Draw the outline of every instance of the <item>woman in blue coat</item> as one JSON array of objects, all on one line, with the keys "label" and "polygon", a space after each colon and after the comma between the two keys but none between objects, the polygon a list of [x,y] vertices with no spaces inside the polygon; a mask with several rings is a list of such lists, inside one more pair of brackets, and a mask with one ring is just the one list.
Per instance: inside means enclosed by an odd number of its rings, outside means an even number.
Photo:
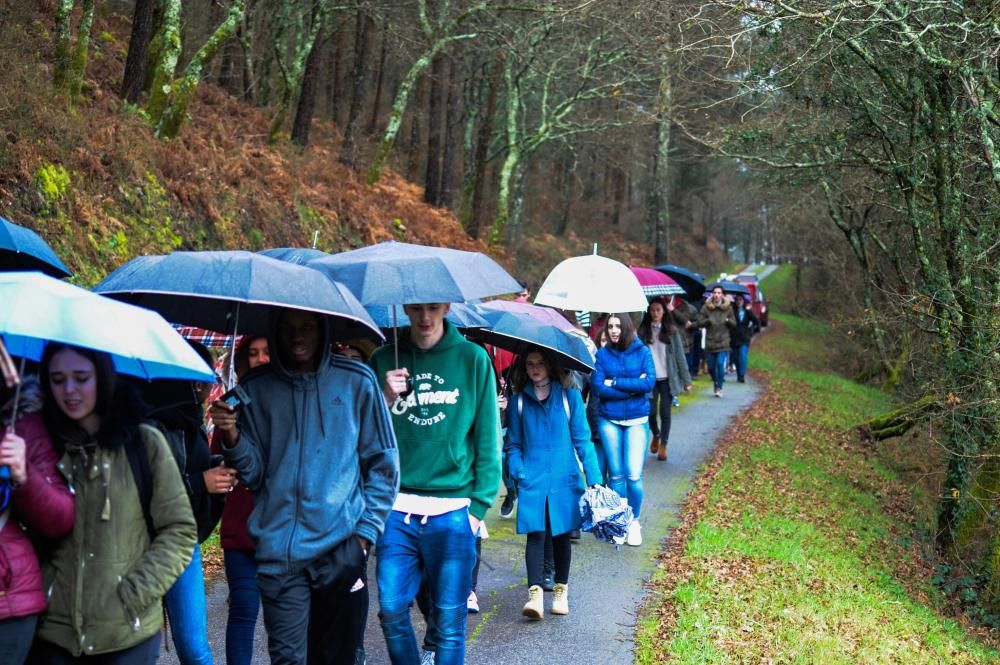
[{"label": "woman in blue coat", "polygon": [[581,526],[579,501],[585,490],[578,459],[582,462],[589,485],[599,484],[602,479],[590,437],[585,408],[580,392],[563,384],[565,377],[551,353],[536,347],[520,357],[512,377],[516,392],[508,404],[508,460],[510,472],[518,486],[517,532],[527,534],[525,555],[530,598],[521,612],[529,618],[541,619],[543,615],[544,542],[547,532],[551,534],[555,561],[554,590],[551,613],[555,615],[568,615],[568,578],[571,559],[571,532]]},{"label": "woman in blue coat", "polygon": [[591,388],[600,398],[598,425],[607,460],[610,488],[627,499],[635,518],[629,525],[625,543],[632,546],[641,546],[642,540],[639,520],[643,495],[642,475],[645,449],[650,440],[649,425],[649,395],[656,381],[656,370],[650,349],[637,337],[631,318],[626,314],[610,314],[605,327],[609,342],[598,350],[595,369],[591,378]]}]

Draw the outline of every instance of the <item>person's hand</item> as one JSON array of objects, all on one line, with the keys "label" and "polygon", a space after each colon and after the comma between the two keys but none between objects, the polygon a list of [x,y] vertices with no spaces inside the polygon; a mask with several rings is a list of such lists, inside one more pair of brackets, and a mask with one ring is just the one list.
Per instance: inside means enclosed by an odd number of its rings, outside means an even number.
[{"label": "person's hand", "polygon": [[670,298],[667,303],[666,308],[668,312],[672,312],[676,309],[673,302],[673,298]]},{"label": "person's hand", "polygon": [[235,446],[239,435],[239,431],[237,427],[237,415],[234,407],[221,400],[216,400],[210,407],[209,412],[216,429],[221,432],[225,447],[231,448]]},{"label": "person's hand", "polygon": [[409,376],[409,372],[407,368],[400,368],[398,369],[390,370],[385,373],[385,380],[383,390],[387,403],[391,403],[400,395],[407,391],[407,380]]},{"label": "person's hand", "polygon": [[234,407],[220,400],[215,400],[211,406],[209,412],[215,427],[221,431],[226,432],[234,432],[236,429],[237,415]]},{"label": "person's hand", "polygon": [[605,379],[604,384],[609,387],[613,385],[613,379]]},{"label": "person's hand", "polygon": [[500,411],[505,411],[508,405],[508,400],[506,394],[500,393],[497,398],[498,404]]},{"label": "person's hand", "polygon": [[218,466],[202,472],[207,491],[211,494],[224,494],[232,491],[237,482],[237,475],[234,469],[223,466]]},{"label": "person's hand", "polygon": [[365,538],[360,535],[356,537],[362,549],[366,556],[370,553],[371,543]]},{"label": "person's hand", "polygon": [[481,520],[470,513],[469,516],[469,522],[473,533],[478,536],[480,524],[481,524]]},{"label": "person's hand", "polygon": [[692,389],[692,385],[688,385],[684,387],[684,392],[686,393],[691,391]]},{"label": "person's hand", "polygon": [[0,444],[0,466],[7,466],[10,470],[10,475],[13,482],[19,485],[26,483],[28,478],[27,471],[25,442],[23,438],[7,430]]}]

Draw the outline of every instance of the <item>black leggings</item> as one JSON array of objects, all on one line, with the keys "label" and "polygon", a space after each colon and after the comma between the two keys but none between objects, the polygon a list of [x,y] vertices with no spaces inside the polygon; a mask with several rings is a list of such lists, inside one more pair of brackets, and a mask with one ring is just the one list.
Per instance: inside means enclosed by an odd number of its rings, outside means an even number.
[{"label": "black leggings", "polygon": [[[659,436],[662,441],[668,441],[670,432],[672,396],[670,390],[669,379],[656,380],[651,394],[650,403],[649,425],[653,436]],[[656,418],[659,414],[659,424]],[[657,410],[657,402],[659,402],[659,406]]]},{"label": "black leggings", "polygon": [[529,586],[537,585],[541,587],[544,577],[545,543],[547,533],[551,537],[555,567],[554,582],[558,584],[567,584],[572,554],[570,532],[552,536],[547,504],[546,505],[546,530],[527,533],[525,556],[528,582]]}]

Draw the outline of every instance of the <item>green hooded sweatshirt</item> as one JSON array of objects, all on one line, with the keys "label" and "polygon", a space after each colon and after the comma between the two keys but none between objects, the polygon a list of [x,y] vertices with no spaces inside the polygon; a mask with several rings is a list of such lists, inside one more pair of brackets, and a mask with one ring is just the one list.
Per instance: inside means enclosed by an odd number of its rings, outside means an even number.
[{"label": "green hooded sweatshirt", "polygon": [[[414,390],[407,395],[398,397],[390,408],[398,446],[400,466],[400,492],[426,496],[471,499],[470,514],[482,520],[497,494],[500,477],[500,434],[495,377],[489,357],[481,347],[464,339],[450,323],[445,321],[445,332],[441,340],[430,350],[422,350],[412,345],[408,328],[401,329],[399,338],[399,365],[409,370]],[[384,380],[385,372],[396,368],[393,346],[388,345],[375,352],[369,362],[380,381]]]}]

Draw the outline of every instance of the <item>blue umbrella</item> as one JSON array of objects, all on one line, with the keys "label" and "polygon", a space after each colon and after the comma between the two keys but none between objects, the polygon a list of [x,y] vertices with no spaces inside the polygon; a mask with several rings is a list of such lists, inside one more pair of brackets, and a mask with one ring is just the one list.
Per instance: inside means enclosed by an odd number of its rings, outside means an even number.
[{"label": "blue umbrella", "polygon": [[310,262],[309,266],[321,271],[350,288],[364,305],[391,305],[395,304],[467,302],[486,297],[519,292],[522,287],[494,260],[482,253],[388,241],[371,246],[333,255]]},{"label": "blue umbrella", "polygon": [[[450,306],[446,319],[460,329],[489,327],[490,324],[471,307],[460,303],[455,303]],[[378,326],[383,329],[391,328],[401,322],[406,322],[407,318],[402,305],[370,305],[365,308]]]},{"label": "blue umbrella", "polygon": [[384,339],[376,324],[348,289],[310,268],[244,251],[205,251],[201,252],[175,252],[165,256],[148,256],[134,259],[115,271],[94,288],[97,292],[157,311],[170,321],[230,334],[237,332],[263,335],[269,332],[272,317],[277,307],[317,312],[330,318],[336,335],[346,337],[366,337]]},{"label": "blue umbrella", "polygon": [[477,305],[472,308],[490,323],[489,328],[478,328],[466,330],[466,335],[473,340],[493,345],[520,355],[524,353],[533,346],[545,348],[558,355],[564,368],[590,373],[594,366],[594,359],[582,336],[574,332],[567,332],[549,323],[543,322],[528,313],[490,308]]},{"label": "blue umbrella", "polygon": [[711,284],[708,288],[709,291],[717,287],[721,287],[726,293],[735,294],[739,294],[749,296],[751,295],[749,290],[745,285],[732,281],[719,281]]},{"label": "blue umbrella", "polygon": [[258,253],[265,256],[279,260],[301,265],[306,265],[310,262],[319,259],[331,256],[330,254],[322,251],[310,248],[273,248],[259,251]]},{"label": "blue umbrella", "polygon": [[57,278],[68,277],[72,274],[51,248],[40,236],[30,229],[20,226],[0,216],[0,271],[40,271]]},{"label": "blue umbrella", "polygon": [[46,341],[58,342],[105,352],[111,356],[118,372],[147,379],[184,379],[212,382],[216,380],[214,372],[174,329],[160,316],[154,312],[109,299],[37,272],[0,273],[0,327],[7,350],[13,355],[33,360],[40,360]]},{"label": "blue umbrella", "polygon": [[705,283],[701,275],[678,266],[670,264],[658,266],[655,269],[665,274],[674,279],[684,290],[686,295],[686,299],[690,301],[696,301],[702,297],[706,288]]}]

